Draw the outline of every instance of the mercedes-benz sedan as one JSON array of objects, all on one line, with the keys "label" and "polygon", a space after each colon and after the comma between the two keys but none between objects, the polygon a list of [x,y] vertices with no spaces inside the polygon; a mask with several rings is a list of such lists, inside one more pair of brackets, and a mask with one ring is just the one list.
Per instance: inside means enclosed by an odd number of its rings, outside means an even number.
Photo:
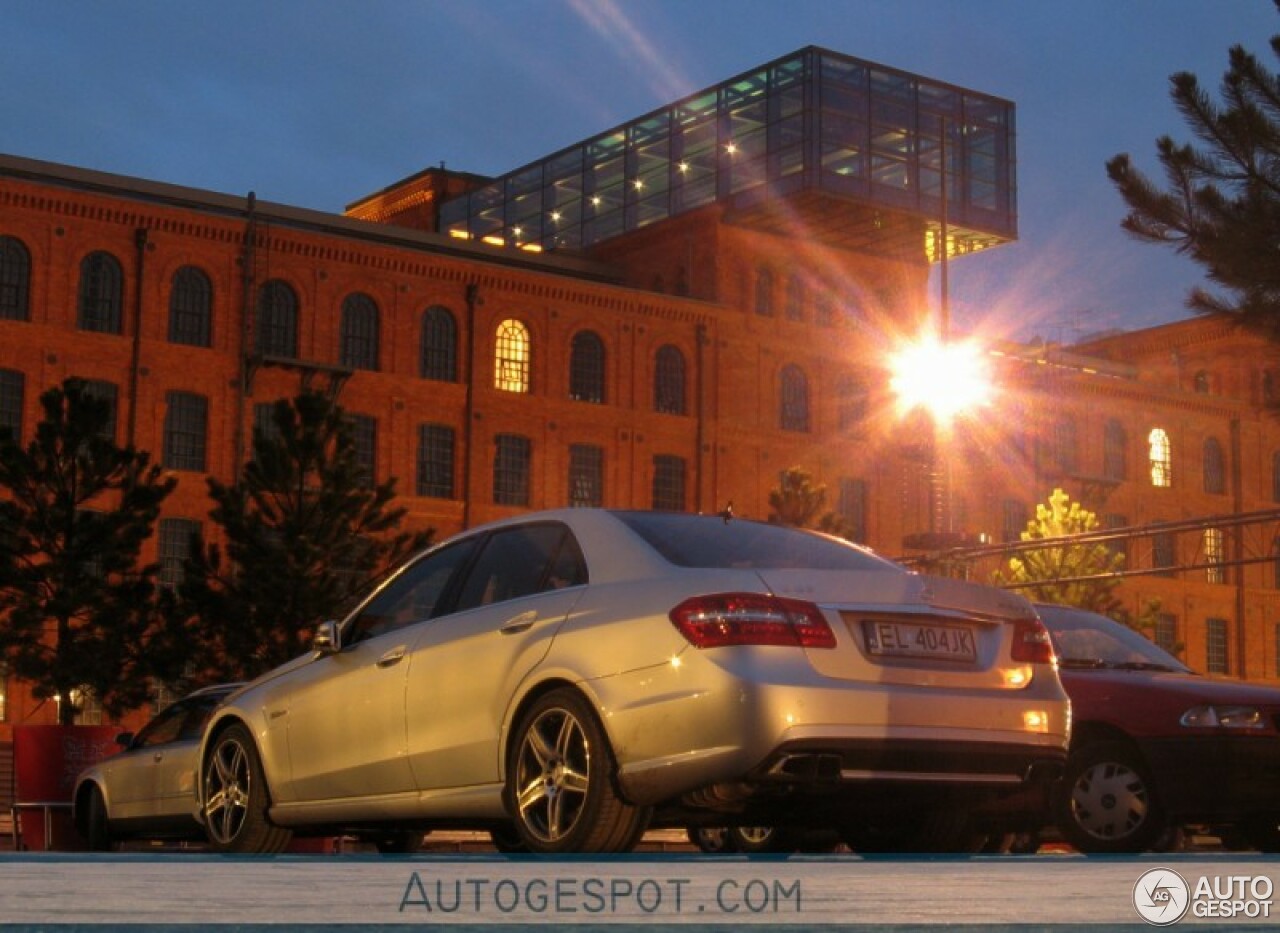
[{"label": "mercedes-benz sedan", "polygon": [[1031,606],[1020,596],[959,581],[921,577],[849,543],[810,532],[719,516],[577,509],[531,514],[464,532],[409,561],[344,620],[319,625],[313,651],[259,678],[228,701],[209,722],[201,752],[200,808],[210,841],[223,852],[279,851],[293,834],[347,833],[374,838],[447,826],[509,831],[535,853],[627,851],[650,824],[821,822],[838,828],[852,844],[908,832],[927,842],[975,802],[1056,777],[1066,754],[1069,715],[1047,634]]}]

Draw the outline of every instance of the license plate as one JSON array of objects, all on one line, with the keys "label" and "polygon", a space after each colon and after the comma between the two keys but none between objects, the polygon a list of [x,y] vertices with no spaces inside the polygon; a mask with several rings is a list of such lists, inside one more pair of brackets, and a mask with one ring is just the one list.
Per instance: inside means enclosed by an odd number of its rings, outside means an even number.
[{"label": "license plate", "polygon": [[863,621],[862,625],[866,645],[870,654],[880,656],[935,659],[972,662],[976,660],[975,634],[972,627],[946,624],[919,624],[896,621]]}]

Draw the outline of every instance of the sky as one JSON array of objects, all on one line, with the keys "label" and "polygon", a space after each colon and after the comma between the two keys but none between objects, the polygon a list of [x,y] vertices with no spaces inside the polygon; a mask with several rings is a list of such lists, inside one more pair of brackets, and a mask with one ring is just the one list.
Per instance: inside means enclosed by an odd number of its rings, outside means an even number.
[{"label": "sky", "polygon": [[1015,101],[1017,108],[1019,241],[953,262],[949,274],[951,311],[958,329],[1067,342],[1110,328],[1134,329],[1187,318],[1185,293],[1202,280],[1200,267],[1166,248],[1137,242],[1119,229],[1125,206],[1104,172],[1107,158],[1127,151],[1142,171],[1159,178],[1154,141],[1163,134],[1188,142],[1191,134],[1169,99],[1169,75],[1189,70],[1216,93],[1232,45],[1241,43],[1274,67],[1267,40],[1280,31],[1280,15],[1269,0],[521,0],[0,0],[5,52],[0,57],[0,152],[70,165],[332,212],[431,165],[495,176],[804,46],[816,45]]}]

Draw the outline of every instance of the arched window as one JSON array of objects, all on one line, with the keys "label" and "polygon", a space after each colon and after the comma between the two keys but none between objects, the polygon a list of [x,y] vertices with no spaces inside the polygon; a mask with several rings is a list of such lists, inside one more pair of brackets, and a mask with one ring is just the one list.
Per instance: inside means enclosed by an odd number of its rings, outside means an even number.
[{"label": "arched window", "polygon": [[838,426],[842,431],[859,425],[866,416],[868,405],[868,393],[866,385],[860,377],[847,374],[840,377],[836,387],[838,409],[837,414]]},{"label": "arched window", "polygon": [[495,356],[495,387],[500,390],[517,393],[526,393],[530,391],[530,359],[531,349],[529,333],[526,325],[517,320],[509,319],[501,322],[496,331]]},{"label": "arched window", "polygon": [[457,382],[457,325],[454,317],[448,309],[438,305],[427,308],[423,315],[421,340],[420,373],[423,378],[449,382]]},{"label": "arched window", "polygon": [[684,355],[676,346],[668,344],[658,348],[655,360],[654,391],[654,408],[655,412],[683,415],[686,411],[686,368]]},{"label": "arched window", "polygon": [[295,292],[285,281],[274,279],[263,283],[259,290],[257,308],[256,346],[259,354],[294,359],[298,354],[298,302]]},{"label": "arched window", "polygon": [[786,315],[789,320],[797,321],[804,320],[805,288],[803,279],[798,275],[791,275],[787,282],[786,305]]},{"label": "arched window", "polygon": [[770,317],[773,313],[773,274],[768,268],[762,268],[757,271],[755,286],[755,310],[757,314]]},{"label": "arched window", "polygon": [[204,347],[211,346],[211,332],[212,285],[209,278],[202,270],[193,266],[185,266],[177,270],[172,279],[169,306],[169,321],[168,340],[173,343]]},{"label": "arched window", "polygon": [[605,352],[604,343],[598,335],[591,331],[580,331],[573,337],[571,348],[569,383],[570,399],[599,404],[605,402]]},{"label": "arched window", "polygon": [[809,394],[807,378],[798,365],[789,364],[782,369],[780,381],[780,425],[783,430],[807,432],[810,428],[809,405]]},{"label": "arched window", "polygon": [[0,319],[25,321],[29,319],[29,294],[31,261],[29,252],[21,240],[8,236],[0,236]]},{"label": "arched window", "polygon": [[82,330],[119,335],[122,331],[123,277],[122,269],[117,259],[108,252],[98,251],[89,254],[81,261],[78,302],[78,327]]},{"label": "arched window", "polygon": [[1124,428],[1118,420],[1112,419],[1105,424],[1103,443],[1103,476],[1108,479],[1121,481],[1127,479],[1127,458],[1126,454],[1127,438]]},{"label": "arched window", "polygon": [[342,307],[340,361],[342,365],[354,369],[377,371],[379,367],[379,352],[380,338],[379,313],[376,303],[367,294],[353,293],[345,298]]},{"label": "arched window", "polygon": [[1169,436],[1165,430],[1157,427],[1152,429],[1148,436],[1149,452],[1149,463],[1151,482],[1154,487],[1171,487],[1171,446]]},{"label": "arched window", "polygon": [[1204,442],[1203,451],[1203,478],[1204,492],[1212,494],[1222,494],[1226,492],[1225,468],[1225,460],[1222,447],[1216,438],[1209,438]]}]

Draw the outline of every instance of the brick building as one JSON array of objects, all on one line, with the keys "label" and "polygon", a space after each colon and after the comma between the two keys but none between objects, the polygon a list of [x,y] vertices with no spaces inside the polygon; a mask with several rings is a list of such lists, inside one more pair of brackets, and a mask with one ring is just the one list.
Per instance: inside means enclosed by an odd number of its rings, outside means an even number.
[{"label": "brick building", "polygon": [[[75,375],[115,401],[117,439],[149,451],[180,478],[153,545],[169,576],[178,572],[192,524],[207,520],[206,474],[232,480],[265,406],[306,386],[330,389],[353,418],[363,457],[379,481],[394,476],[411,524],[445,533],[524,510],[573,504],[736,512],[763,518],[781,470],[799,464],[828,486],[829,503],[865,543],[896,556],[908,537],[937,529],[937,488],[918,422],[899,420],[887,395],[886,353],[927,324],[930,266],[995,246],[1016,236],[1013,105],[1007,101],[809,47],[494,179],[432,168],[353,203],[342,216],[12,157],[0,157],[0,422],[29,437],[43,390]],[[1000,413],[978,419],[949,445],[946,524],[1001,540],[1021,529],[1031,509],[1059,484],[1125,526],[1272,507],[1280,433],[1262,410],[1269,388],[1260,345],[1211,323],[1194,322],[1071,348],[1005,348]],[[1126,582],[1127,599],[1160,593],[1190,662],[1202,667],[1224,621],[1227,672],[1256,679],[1277,677],[1275,569],[1240,563],[1212,578],[1190,569]],[[1169,432],[1174,486],[1152,486],[1146,460],[1152,427]],[[0,743],[13,722],[53,721],[13,682],[5,689]],[[1196,450],[1217,439],[1226,492],[1199,492]],[[1150,560],[1137,536],[1129,544],[1133,566]]]}]

